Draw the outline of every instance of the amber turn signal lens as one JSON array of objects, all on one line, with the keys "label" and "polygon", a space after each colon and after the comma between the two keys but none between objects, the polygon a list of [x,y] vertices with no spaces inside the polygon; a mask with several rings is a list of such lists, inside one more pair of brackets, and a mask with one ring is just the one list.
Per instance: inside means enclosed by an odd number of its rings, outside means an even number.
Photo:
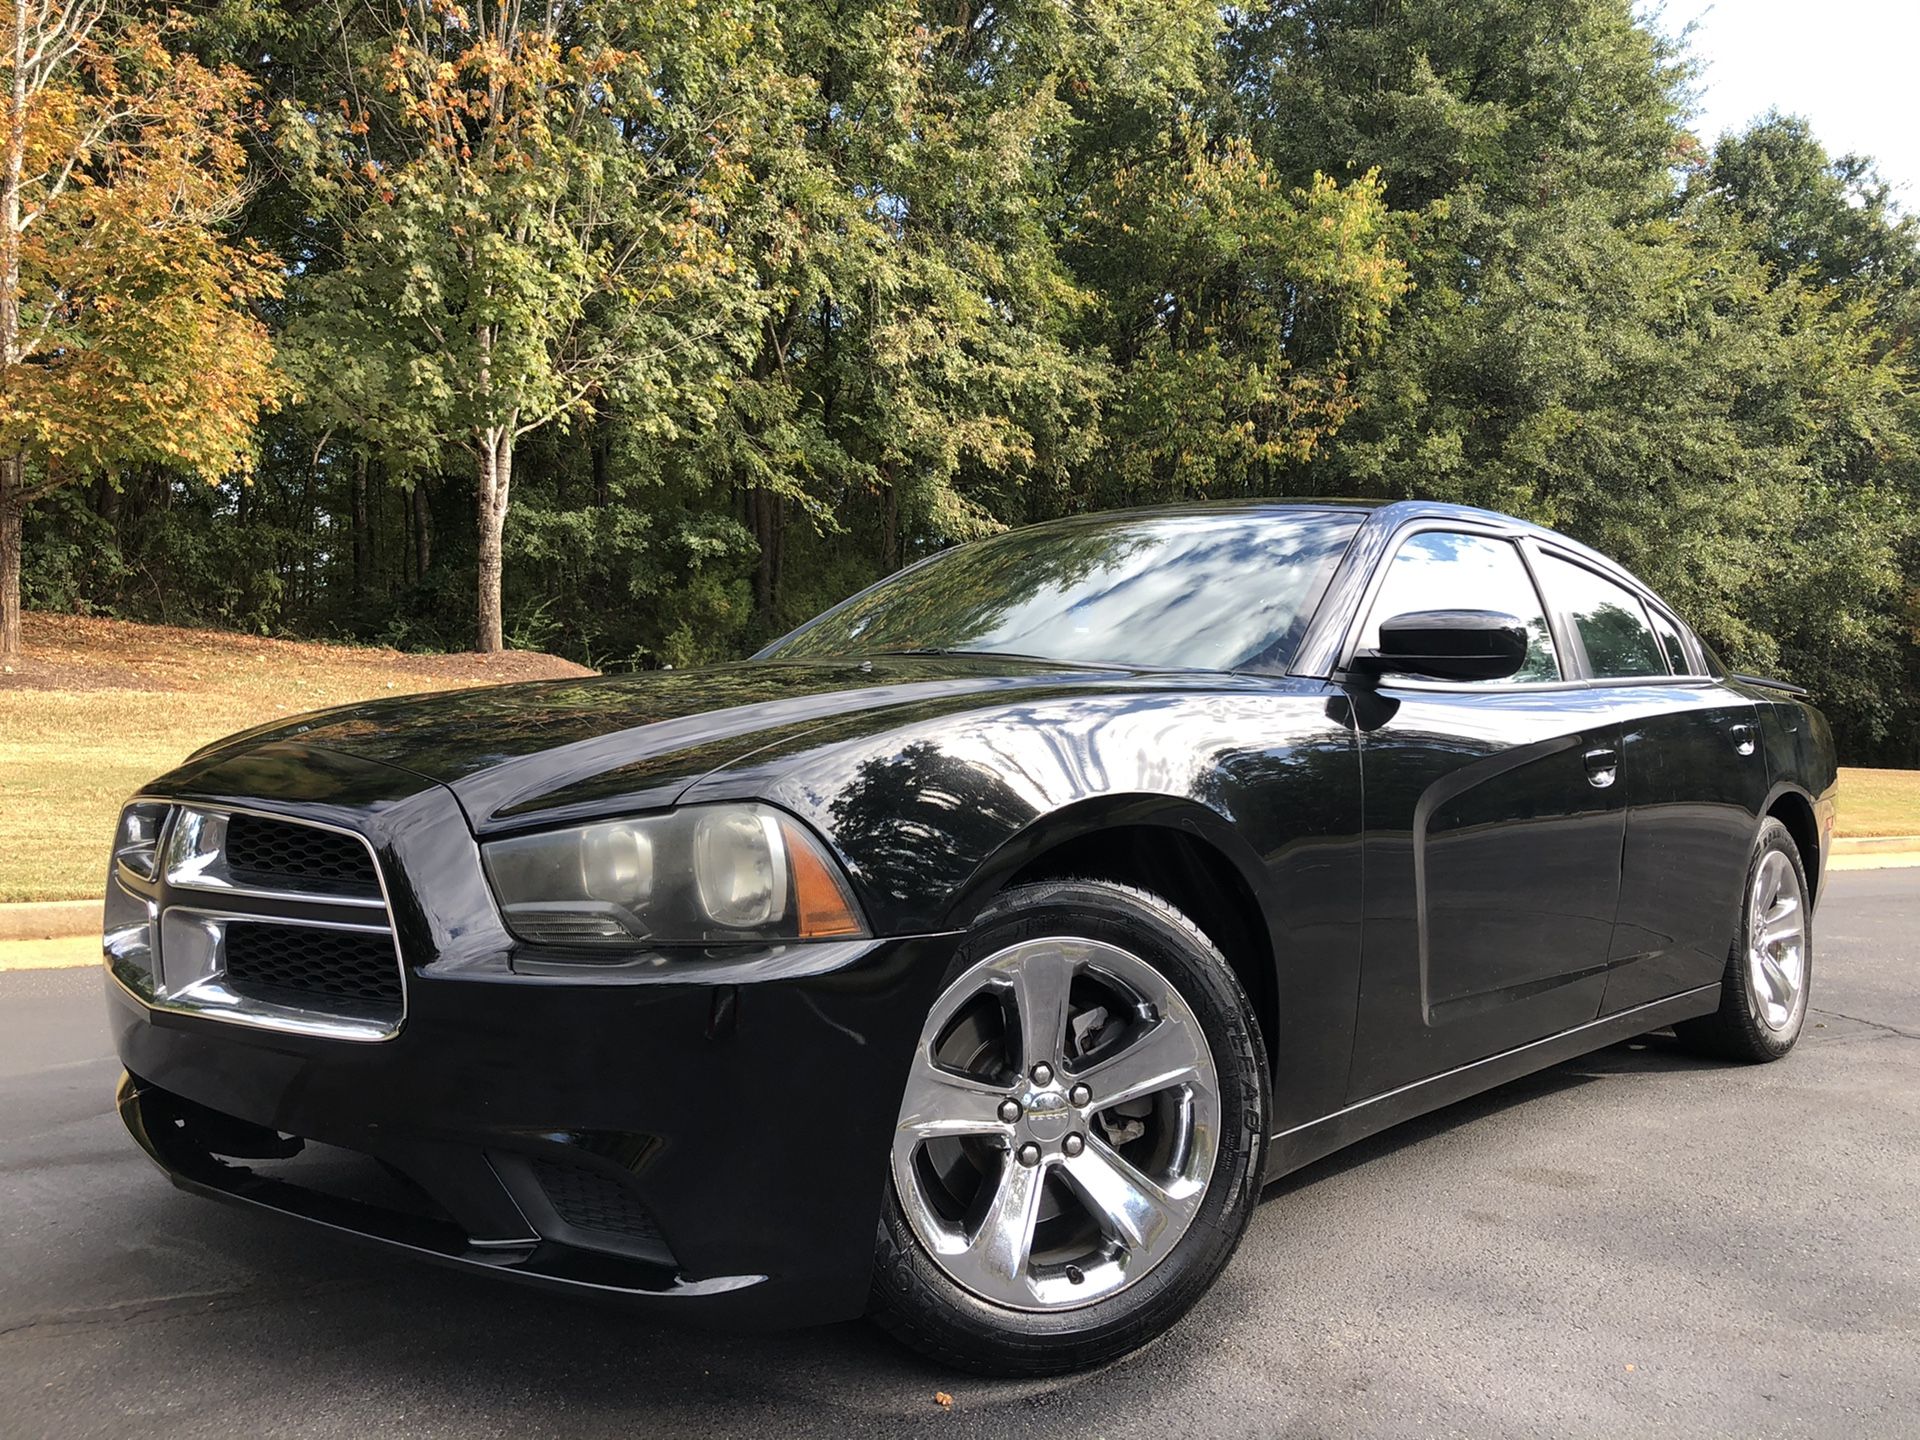
[{"label": "amber turn signal lens", "polygon": [[797,933],[800,938],[824,938],[861,935],[863,931],[851,899],[840,880],[822,859],[811,839],[783,820],[793,884],[792,902]]}]

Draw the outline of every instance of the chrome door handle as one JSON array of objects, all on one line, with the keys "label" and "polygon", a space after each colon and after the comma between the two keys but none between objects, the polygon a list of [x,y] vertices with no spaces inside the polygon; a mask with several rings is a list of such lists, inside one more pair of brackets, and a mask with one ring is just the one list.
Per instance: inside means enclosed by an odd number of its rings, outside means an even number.
[{"label": "chrome door handle", "polygon": [[1757,746],[1757,731],[1754,723],[1740,722],[1731,726],[1728,733],[1737,753],[1742,756],[1750,756],[1755,753]]},{"label": "chrome door handle", "polygon": [[1618,751],[1611,747],[1599,747],[1585,752],[1584,760],[1589,784],[1598,789],[1604,789],[1613,785],[1617,777]]}]

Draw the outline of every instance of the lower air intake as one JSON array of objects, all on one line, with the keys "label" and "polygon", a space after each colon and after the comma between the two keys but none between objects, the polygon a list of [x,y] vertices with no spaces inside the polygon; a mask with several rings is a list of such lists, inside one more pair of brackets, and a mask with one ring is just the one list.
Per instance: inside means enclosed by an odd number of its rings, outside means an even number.
[{"label": "lower air intake", "polygon": [[652,1217],[626,1184],[615,1178],[581,1166],[545,1159],[531,1161],[531,1171],[559,1218],[577,1229],[616,1236],[651,1245],[663,1245],[663,1238]]},{"label": "lower air intake", "polygon": [[229,986],[237,993],[273,1003],[292,1004],[320,1002],[329,1009],[343,1006],[368,1013],[399,1012],[404,999],[391,934],[235,921],[226,928],[225,963]]}]

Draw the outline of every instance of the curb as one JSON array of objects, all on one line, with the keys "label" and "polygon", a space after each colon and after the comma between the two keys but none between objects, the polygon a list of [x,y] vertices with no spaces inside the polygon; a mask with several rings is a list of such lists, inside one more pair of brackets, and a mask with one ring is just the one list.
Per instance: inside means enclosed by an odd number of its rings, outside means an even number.
[{"label": "curb", "polygon": [[102,950],[98,939],[91,935],[39,940],[16,940],[0,942],[0,973],[82,968],[101,968]]},{"label": "curb", "polygon": [[1826,866],[1828,873],[1920,867],[1920,849],[1903,851],[1889,851],[1831,855]]},{"label": "curb", "polygon": [[1832,842],[1832,856],[1920,852],[1920,836],[1886,836],[1879,837],[1835,838]]},{"label": "curb", "polygon": [[76,900],[0,904],[0,941],[59,939],[98,934],[103,924],[103,900],[98,898]]}]

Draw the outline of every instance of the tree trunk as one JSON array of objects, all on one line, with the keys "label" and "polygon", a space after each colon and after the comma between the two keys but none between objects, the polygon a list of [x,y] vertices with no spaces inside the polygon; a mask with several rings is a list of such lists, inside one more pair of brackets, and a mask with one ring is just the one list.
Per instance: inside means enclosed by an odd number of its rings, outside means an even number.
[{"label": "tree trunk", "polygon": [[[11,384],[23,357],[20,326],[20,257],[27,94],[27,73],[29,14],[25,4],[14,5],[12,70],[4,139],[4,155],[0,157],[0,386]],[[18,452],[0,458],[0,660],[17,657],[21,643],[20,603],[23,514],[26,502],[24,457]]]},{"label": "tree trunk", "polygon": [[749,508],[759,553],[754,576],[754,590],[756,609],[763,618],[771,617],[777,605],[781,571],[781,557],[785,515],[783,498],[763,488],[749,491]]},{"label": "tree trunk", "polygon": [[402,588],[412,583],[411,564],[415,548],[413,528],[413,485],[401,490],[397,496],[401,537],[399,565],[399,581]]},{"label": "tree trunk", "polygon": [[368,459],[364,452],[356,453],[352,487],[352,521],[353,597],[356,603],[364,600],[370,569],[371,527],[369,512]]},{"label": "tree trunk", "polygon": [[882,573],[890,574],[900,568],[899,517],[898,493],[889,469],[883,485],[883,504],[881,538],[882,548]]},{"label": "tree trunk", "polygon": [[413,538],[416,562],[416,580],[424,578],[431,561],[432,541],[430,508],[425,478],[414,481],[411,498],[413,517]]},{"label": "tree trunk", "polygon": [[610,454],[612,425],[603,403],[597,408],[594,432],[591,448],[591,470],[594,507],[604,509],[610,504]]},{"label": "tree trunk", "polygon": [[511,424],[487,428],[479,436],[477,487],[477,534],[476,649],[483,653],[497,653],[505,650],[502,620],[502,544],[512,473],[513,434]]},{"label": "tree trunk", "polygon": [[368,573],[368,587],[371,591],[386,572],[384,561],[385,547],[379,497],[389,488],[386,484],[386,470],[384,461],[377,463],[370,460],[368,465],[367,528]]},{"label": "tree trunk", "polygon": [[20,608],[23,512],[25,507],[23,461],[19,454],[0,459],[0,660],[12,660],[18,656],[21,646],[21,612]]}]

